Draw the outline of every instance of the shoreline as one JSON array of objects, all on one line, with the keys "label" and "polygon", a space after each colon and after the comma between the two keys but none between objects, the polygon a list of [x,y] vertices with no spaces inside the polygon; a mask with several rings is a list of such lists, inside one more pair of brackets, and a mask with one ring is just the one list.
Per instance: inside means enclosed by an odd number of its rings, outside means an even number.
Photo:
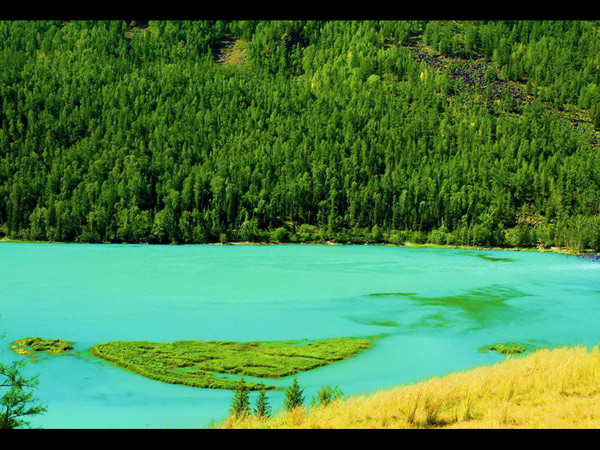
[{"label": "shoreline", "polygon": [[401,384],[364,394],[353,394],[326,405],[306,406],[290,412],[282,411],[268,418],[230,416],[215,424],[215,428],[262,429],[284,428],[331,429],[434,429],[455,428],[459,429],[554,428],[597,428],[600,421],[596,406],[600,400],[595,374],[600,364],[599,346],[568,345],[534,351],[524,356],[508,356],[502,361],[452,372],[440,377],[435,376],[412,383]]},{"label": "shoreline", "polygon": [[382,243],[359,243],[347,244],[330,241],[300,242],[257,242],[245,241],[200,243],[180,244],[153,244],[142,242],[137,243],[117,242],[105,242],[99,243],[77,242],[47,241],[26,240],[14,239],[4,237],[0,239],[0,243],[24,243],[47,244],[78,244],[83,245],[88,244],[103,245],[107,244],[118,245],[154,245],[158,246],[173,245],[214,245],[218,246],[237,245],[251,245],[255,246],[278,245],[305,245],[356,246],[380,246],[414,248],[451,249],[489,251],[489,250],[512,251],[519,251],[563,254],[569,256],[585,257],[599,255],[595,252],[587,250],[580,253],[568,248],[552,247],[548,248],[532,247],[494,247],[480,246],[437,244],[428,243],[420,244],[410,242],[406,242],[402,244]]}]

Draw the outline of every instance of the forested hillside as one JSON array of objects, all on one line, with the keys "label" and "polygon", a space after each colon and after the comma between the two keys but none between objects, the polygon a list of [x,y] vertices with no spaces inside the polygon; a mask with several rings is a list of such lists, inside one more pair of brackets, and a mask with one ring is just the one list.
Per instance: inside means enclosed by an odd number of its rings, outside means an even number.
[{"label": "forested hillside", "polygon": [[196,243],[238,241],[437,243],[500,246],[556,246],[600,251],[600,26],[598,22],[494,21],[241,21],[221,22],[199,21],[9,21],[0,23],[0,238],[86,242]]}]

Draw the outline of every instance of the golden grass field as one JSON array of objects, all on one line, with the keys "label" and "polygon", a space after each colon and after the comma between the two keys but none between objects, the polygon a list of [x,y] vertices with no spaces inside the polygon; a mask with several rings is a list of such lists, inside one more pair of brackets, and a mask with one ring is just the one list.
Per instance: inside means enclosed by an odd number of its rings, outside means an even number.
[{"label": "golden grass field", "polygon": [[524,356],[510,356],[503,362],[412,384],[379,391],[366,396],[354,396],[336,401],[326,406],[311,408],[298,408],[290,412],[284,412],[268,419],[230,417],[218,425],[222,428],[333,428],[337,429],[360,428],[531,428],[600,428],[600,352],[598,346],[592,348],[580,347],[543,349]]}]

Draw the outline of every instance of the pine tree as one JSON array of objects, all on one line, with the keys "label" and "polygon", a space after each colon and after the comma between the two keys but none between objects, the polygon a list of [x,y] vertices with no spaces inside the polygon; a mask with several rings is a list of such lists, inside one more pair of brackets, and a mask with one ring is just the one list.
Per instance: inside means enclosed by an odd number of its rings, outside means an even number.
[{"label": "pine tree", "polygon": [[247,388],[242,377],[235,391],[234,397],[230,411],[232,416],[241,416],[248,415],[250,411],[250,404],[248,392]]},{"label": "pine tree", "polygon": [[304,399],[302,395],[303,391],[300,387],[297,381],[296,377],[294,377],[292,384],[286,391],[286,394],[284,402],[284,406],[287,411],[290,411],[294,409],[303,405]]},{"label": "pine tree", "polygon": [[267,396],[266,395],[266,391],[261,390],[257,402],[255,412],[256,417],[262,417],[269,418],[271,413],[271,408],[268,402]]},{"label": "pine tree", "polygon": [[38,403],[31,389],[35,388],[39,382],[36,377],[30,378],[25,378],[21,373],[25,363],[21,361],[17,361],[9,365],[0,364],[0,388],[9,388],[0,399],[0,404],[2,408],[0,412],[0,429],[26,428],[30,423],[24,417],[45,413],[46,407]]}]

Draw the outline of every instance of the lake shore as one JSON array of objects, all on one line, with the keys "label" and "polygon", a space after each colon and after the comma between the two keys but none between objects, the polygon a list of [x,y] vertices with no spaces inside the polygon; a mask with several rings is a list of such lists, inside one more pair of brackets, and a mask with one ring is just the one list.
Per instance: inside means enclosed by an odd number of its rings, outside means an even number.
[{"label": "lake shore", "polygon": [[508,357],[505,361],[489,366],[480,366],[469,370],[452,373],[440,378],[436,377],[416,383],[377,391],[368,395],[354,395],[323,406],[297,408],[289,412],[283,412],[267,419],[250,416],[243,418],[230,417],[217,425],[218,428],[230,429],[235,428],[289,429],[294,428],[346,429],[350,428],[373,429],[439,428],[478,429],[503,428],[597,428],[600,424],[600,414],[597,407],[600,396],[598,389],[597,371],[600,366],[600,353],[598,347],[577,346],[538,350],[523,357]]},{"label": "lake shore", "polygon": [[428,243],[422,244],[407,242],[403,244],[379,243],[367,243],[345,244],[331,241],[319,242],[279,242],[275,243],[267,242],[257,242],[242,241],[238,242],[216,243],[210,243],[206,245],[254,245],[258,246],[263,245],[328,245],[335,246],[354,245],[379,246],[417,248],[448,249],[473,250],[489,251],[490,250],[513,251],[519,251],[555,253],[570,255],[576,255],[577,253],[571,249],[554,247],[548,248],[530,247],[494,247],[461,245],[435,244]]},{"label": "lake shore", "polygon": [[[262,242],[240,241],[223,242],[214,242],[202,244],[151,244],[143,242],[137,243],[129,243],[135,245],[215,245],[219,246],[224,245],[251,245],[255,246],[278,245],[319,245],[342,246],[355,245],[398,247],[417,248],[450,249],[490,251],[491,250],[512,251],[520,251],[562,254],[572,256],[595,254],[595,252],[587,251],[580,253],[568,248],[552,247],[548,248],[536,247],[497,247],[479,246],[461,245],[439,244],[425,243],[421,244],[408,242],[402,244],[382,243],[371,243],[367,242],[361,243],[347,244],[331,241],[297,242]],[[0,237],[0,243],[25,243],[48,244],[90,244],[86,243],[51,241],[24,240]],[[128,244],[126,243],[115,243],[105,242],[101,244]]]}]

